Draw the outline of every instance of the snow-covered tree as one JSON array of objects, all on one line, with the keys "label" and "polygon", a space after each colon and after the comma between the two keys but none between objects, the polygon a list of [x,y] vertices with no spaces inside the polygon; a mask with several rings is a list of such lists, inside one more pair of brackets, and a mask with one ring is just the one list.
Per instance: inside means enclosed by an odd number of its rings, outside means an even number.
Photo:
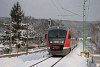
[{"label": "snow-covered tree", "polygon": [[24,13],[23,10],[22,10],[20,5],[18,1],[16,4],[14,4],[12,8],[10,13],[12,24],[12,36],[13,34],[12,38],[12,42],[15,43],[16,43],[16,47],[19,48],[20,48],[20,44],[19,43],[21,39],[21,35],[22,37],[21,32],[22,31],[20,31],[22,27],[21,28],[22,25],[21,24],[24,17]]},{"label": "snow-covered tree", "polygon": [[91,41],[91,43],[95,44],[96,48],[96,52],[99,53],[100,53],[100,23],[96,23],[98,24],[91,24],[90,27],[89,34],[92,38]]}]

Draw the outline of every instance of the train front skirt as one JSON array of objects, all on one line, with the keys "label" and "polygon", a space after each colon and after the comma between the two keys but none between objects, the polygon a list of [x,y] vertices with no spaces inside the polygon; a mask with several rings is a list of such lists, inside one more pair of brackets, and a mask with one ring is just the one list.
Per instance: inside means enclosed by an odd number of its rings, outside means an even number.
[{"label": "train front skirt", "polygon": [[69,52],[70,54],[71,48],[65,48],[67,49],[59,50],[54,50],[48,49],[49,54],[54,55],[62,55],[63,56],[68,54]]}]

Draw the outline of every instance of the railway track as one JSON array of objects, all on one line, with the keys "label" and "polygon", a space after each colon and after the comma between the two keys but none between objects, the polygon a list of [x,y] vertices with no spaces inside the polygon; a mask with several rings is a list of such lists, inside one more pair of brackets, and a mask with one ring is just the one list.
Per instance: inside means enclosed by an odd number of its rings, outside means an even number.
[{"label": "railway track", "polygon": [[50,67],[54,67],[63,57],[60,59],[55,63]]},{"label": "railway track", "polygon": [[[50,56],[50,57],[44,59],[28,67],[41,67],[39,66],[44,67],[54,67],[58,62],[64,58],[65,57],[54,57]],[[50,62],[50,63],[49,64],[49,62]]]},{"label": "railway track", "polygon": [[39,64],[40,63],[50,58],[51,57],[48,57],[38,62],[33,65],[29,66],[32,67]]}]

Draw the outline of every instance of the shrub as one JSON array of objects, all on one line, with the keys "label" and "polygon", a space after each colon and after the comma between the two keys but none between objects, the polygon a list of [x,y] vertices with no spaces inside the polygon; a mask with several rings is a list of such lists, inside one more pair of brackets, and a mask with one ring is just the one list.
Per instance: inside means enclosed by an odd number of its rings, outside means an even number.
[{"label": "shrub", "polygon": [[4,54],[9,54],[10,50],[9,48],[4,48],[3,51]]}]

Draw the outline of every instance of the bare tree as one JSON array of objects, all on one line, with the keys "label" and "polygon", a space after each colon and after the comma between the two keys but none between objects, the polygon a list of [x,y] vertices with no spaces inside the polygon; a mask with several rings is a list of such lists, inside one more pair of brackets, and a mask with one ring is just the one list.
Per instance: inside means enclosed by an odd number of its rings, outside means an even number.
[{"label": "bare tree", "polygon": [[96,23],[98,24],[90,24],[89,31],[89,35],[93,38],[89,41],[94,44],[95,44],[96,48],[96,53],[100,53],[100,23]]}]

